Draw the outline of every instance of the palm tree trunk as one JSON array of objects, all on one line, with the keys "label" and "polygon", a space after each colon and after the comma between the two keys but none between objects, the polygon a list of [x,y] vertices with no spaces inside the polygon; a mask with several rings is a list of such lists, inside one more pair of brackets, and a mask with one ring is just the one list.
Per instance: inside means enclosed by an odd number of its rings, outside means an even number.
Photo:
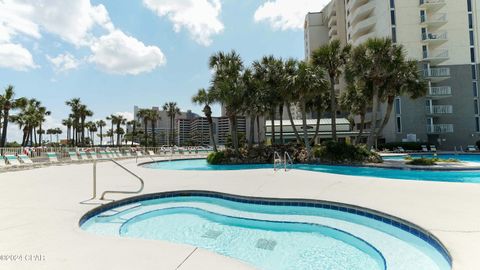
[{"label": "palm tree trunk", "polygon": [[371,150],[374,144],[377,125],[378,110],[379,104],[379,90],[377,85],[373,85],[373,100],[371,126],[371,130],[368,139],[367,146],[369,150]]},{"label": "palm tree trunk", "polygon": [[214,136],[214,133],[213,120],[210,114],[208,117],[207,115],[207,120],[209,124],[209,130],[210,140],[213,146],[213,151],[216,152],[218,151],[217,148]]},{"label": "palm tree trunk", "polygon": [[7,133],[8,123],[9,111],[8,109],[4,109],[3,114],[3,119],[2,136],[0,142],[0,146],[3,147],[5,147],[6,143],[6,139]]},{"label": "palm tree trunk", "polygon": [[332,139],[337,142],[336,120],[336,102],[335,83],[335,78],[332,76],[330,76],[330,94],[331,104],[330,103],[331,110],[331,123],[332,135]]},{"label": "palm tree trunk", "polygon": [[232,114],[231,113],[229,117],[230,121],[231,133],[232,142],[235,152],[236,153],[238,154],[239,153],[238,144],[237,130],[236,123],[236,115]]},{"label": "palm tree trunk", "polygon": [[313,137],[310,141],[310,144],[314,144],[319,133],[321,118],[322,112],[323,111],[319,110],[317,112],[317,119],[315,133]]},{"label": "palm tree trunk", "polygon": [[100,146],[103,145],[103,132],[101,124],[100,127]]},{"label": "palm tree trunk", "polygon": [[117,124],[117,146],[120,145],[120,124]]},{"label": "palm tree trunk", "polygon": [[280,144],[284,145],[283,128],[283,114],[284,106],[283,104],[279,106],[279,112],[280,128]]},{"label": "palm tree trunk", "polygon": [[307,119],[306,110],[306,104],[305,100],[302,100],[301,108],[302,112],[302,118],[303,134],[303,138],[305,146],[307,151],[308,159],[310,159],[310,143],[308,139]]},{"label": "palm tree trunk", "polygon": [[260,116],[258,115],[256,116],[257,132],[257,141],[260,145],[261,141],[261,135],[260,120]]},{"label": "palm tree trunk", "polygon": [[366,107],[365,108],[360,115],[361,120],[360,123],[360,128],[359,133],[356,139],[355,144],[359,144],[362,136],[363,136],[364,129],[365,123]]},{"label": "palm tree trunk", "polygon": [[144,132],[145,146],[148,146],[148,135],[147,122],[146,118],[143,119],[144,125]]},{"label": "palm tree trunk", "polygon": [[35,147],[37,144],[38,146],[37,137],[36,127],[33,127],[33,139]]},{"label": "palm tree trunk", "polygon": [[388,123],[392,112],[393,110],[394,98],[396,97],[390,97],[392,96],[388,97],[387,106],[385,114],[381,125],[377,132],[376,131],[375,137],[378,138],[378,137],[383,131],[385,127]]},{"label": "palm tree trunk", "polygon": [[156,147],[155,129],[155,121],[151,120],[152,136],[153,147]]},{"label": "palm tree trunk", "polygon": [[253,148],[255,133],[255,117],[256,116],[252,115],[250,117],[250,129],[249,134],[248,147],[249,149]]},{"label": "palm tree trunk", "polygon": [[274,145],[275,145],[276,138],[275,133],[275,110],[272,110],[271,115],[271,133],[272,135],[271,140],[271,144]]},{"label": "palm tree trunk", "polygon": [[293,130],[296,137],[298,143],[299,142],[300,144],[301,140],[301,139],[297,129],[294,123],[294,121],[292,115],[290,106],[287,106],[287,111],[290,122]]},{"label": "palm tree trunk", "polygon": [[24,146],[27,144],[25,143],[27,138],[27,134],[25,128],[23,130],[22,144],[20,145]]},{"label": "palm tree trunk", "polygon": [[[40,133],[39,136],[39,141],[41,147],[42,145],[42,133]],[[39,129],[42,130],[42,123],[39,124]],[[51,138],[50,141],[52,141]]]}]

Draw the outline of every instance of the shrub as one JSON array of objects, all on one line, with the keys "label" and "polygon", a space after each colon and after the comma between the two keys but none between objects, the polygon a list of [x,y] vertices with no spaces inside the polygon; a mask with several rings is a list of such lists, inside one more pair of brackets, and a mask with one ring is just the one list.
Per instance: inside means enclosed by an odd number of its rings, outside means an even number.
[{"label": "shrub", "polygon": [[342,142],[326,141],[319,146],[315,147],[313,153],[315,158],[319,159],[320,162],[339,163],[360,163],[367,162],[378,163],[382,162],[381,157],[377,154],[370,151],[363,145],[358,146],[349,144]]},{"label": "shrub", "polygon": [[436,165],[435,159],[429,158],[416,158],[407,162],[406,164],[411,165],[420,165],[429,166]]},{"label": "shrub", "polygon": [[216,164],[222,164],[225,155],[224,152],[212,152],[214,153],[210,153],[207,157],[207,161],[208,163],[213,165]]}]

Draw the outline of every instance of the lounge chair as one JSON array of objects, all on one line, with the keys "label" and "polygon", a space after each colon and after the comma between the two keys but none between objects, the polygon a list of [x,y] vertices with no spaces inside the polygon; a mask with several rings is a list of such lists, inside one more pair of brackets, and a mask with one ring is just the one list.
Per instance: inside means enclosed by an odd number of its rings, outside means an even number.
[{"label": "lounge chair", "polygon": [[430,150],[433,152],[437,152],[436,146],[434,145],[430,145]]},{"label": "lounge chair", "polygon": [[93,152],[88,152],[88,154],[89,154],[91,159],[94,160],[98,159],[97,158],[97,154],[94,150]]},{"label": "lounge chair", "polygon": [[21,165],[21,164],[18,158],[16,157],[18,156],[12,155],[5,155],[5,157],[9,165],[11,165],[16,166]]},{"label": "lounge chair", "polygon": [[429,151],[426,145],[422,145],[421,144],[422,152],[429,152]]},{"label": "lounge chair", "polygon": [[57,154],[54,152],[48,152],[46,153],[48,158],[51,163],[55,163],[59,162],[58,159]]},{"label": "lounge chair", "polygon": [[82,161],[83,160],[89,160],[90,158],[85,151],[79,151],[79,155]]},{"label": "lounge chair", "polygon": [[148,153],[150,156],[155,156],[155,153],[151,150],[149,150]]},{"label": "lounge chair", "polygon": [[98,153],[100,158],[103,159],[108,158],[108,155],[106,151],[101,151]]},{"label": "lounge chair", "polygon": [[120,151],[116,151],[113,153],[115,153],[117,157],[122,158],[124,157],[122,153]]},{"label": "lounge chair", "polygon": [[393,152],[400,153],[404,153],[405,151],[403,147],[397,147],[395,151]]},{"label": "lounge chair", "polygon": [[477,151],[477,148],[473,145],[468,145],[467,148],[468,153],[469,152],[473,152]]},{"label": "lounge chair", "polygon": [[21,154],[17,156],[19,157],[18,158],[25,164],[33,164],[33,162],[27,155]]},{"label": "lounge chair", "polygon": [[0,168],[6,167],[7,165],[4,157],[2,156],[0,156]]},{"label": "lounge chair", "polygon": [[71,160],[74,161],[79,161],[79,160],[78,156],[76,152],[68,152],[68,154]]},{"label": "lounge chair", "polygon": [[113,152],[110,150],[106,150],[108,151],[105,151],[107,158],[114,158]]},{"label": "lounge chair", "polygon": [[138,157],[144,156],[142,155],[144,154],[140,151],[136,151],[137,158]]},{"label": "lounge chair", "polygon": [[131,157],[132,156],[130,151],[126,151],[125,154],[126,157]]}]

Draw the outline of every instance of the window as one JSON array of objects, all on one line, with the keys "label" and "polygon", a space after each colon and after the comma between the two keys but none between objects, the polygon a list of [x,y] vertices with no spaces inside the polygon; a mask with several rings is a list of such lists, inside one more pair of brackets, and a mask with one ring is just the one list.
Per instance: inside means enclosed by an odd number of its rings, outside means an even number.
[{"label": "window", "polygon": [[472,65],[471,67],[472,71],[472,77],[475,81],[477,78],[476,69],[476,65]]},{"label": "window", "polygon": [[397,133],[401,133],[402,131],[402,125],[401,118],[402,117],[398,116],[396,118],[396,131]]},{"label": "window", "polygon": [[396,115],[400,115],[401,113],[401,102],[400,98],[396,98],[395,101],[394,106]]},{"label": "window", "polygon": [[394,10],[389,11],[391,12],[391,24],[392,26],[396,25],[395,12]]},{"label": "window", "polygon": [[468,14],[468,17],[469,29],[473,29],[473,16],[470,12],[470,14]]},{"label": "window", "polygon": [[397,42],[397,38],[396,29],[395,27],[392,27],[392,42],[395,43]]},{"label": "window", "polygon": [[467,0],[467,4],[468,12],[472,12],[472,5],[471,0]]},{"label": "window", "polygon": [[470,46],[474,46],[474,33],[473,31],[469,31],[470,45]]},{"label": "window", "polygon": [[480,132],[480,117],[477,117],[475,118],[476,130],[474,131],[479,132]]},{"label": "window", "polygon": [[474,97],[478,97],[478,91],[477,82],[473,82],[473,88],[472,86],[473,90],[473,95]]},{"label": "window", "polygon": [[427,32],[426,28],[421,28],[422,39],[425,40],[426,40],[428,36],[427,37]]},{"label": "window", "polygon": [[472,46],[472,48],[470,48],[471,62],[471,63],[475,63],[475,50]]},{"label": "window", "polygon": [[390,8],[394,9],[395,7],[395,1],[394,0],[390,0]]},{"label": "window", "polygon": [[420,17],[421,23],[427,22],[426,21],[426,15],[425,10],[420,10]]},{"label": "window", "polygon": [[426,45],[423,45],[422,47],[423,57],[424,59],[428,58],[428,49]]},{"label": "window", "polygon": [[477,99],[475,99],[474,102],[474,109],[475,115],[479,115],[479,106],[478,106],[479,104]]}]

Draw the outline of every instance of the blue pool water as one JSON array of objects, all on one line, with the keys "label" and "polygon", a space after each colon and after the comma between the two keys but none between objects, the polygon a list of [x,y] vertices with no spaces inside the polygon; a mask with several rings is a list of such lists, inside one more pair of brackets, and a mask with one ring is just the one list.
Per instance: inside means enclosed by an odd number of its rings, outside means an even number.
[{"label": "blue pool water", "polygon": [[[461,154],[457,155],[451,154],[439,154],[439,155],[434,156],[442,159],[456,159],[460,161],[469,162],[476,162],[480,163],[480,155],[476,154]],[[383,157],[384,160],[404,160],[405,156],[406,155],[400,155],[398,156],[393,156]],[[431,158],[435,157],[431,154],[411,154],[410,156],[414,158],[419,158],[423,157],[427,158]]]},{"label": "blue pool water", "polygon": [[120,206],[100,213],[88,219],[81,225],[84,230],[101,235],[112,235],[124,237],[160,240],[188,244],[241,260],[261,270],[312,270],[317,269],[352,270],[447,270],[451,268],[450,263],[439,250],[417,236],[407,231],[378,220],[350,212],[323,208],[263,204],[238,202],[226,197],[218,198],[194,195],[188,196],[151,199]]},{"label": "blue pool water", "polygon": [[[417,180],[430,181],[453,182],[480,183],[480,170],[474,171],[438,171],[416,170],[408,170],[390,169],[366,167],[338,166],[318,165],[296,164],[292,167],[295,169],[327,173],[347,175],[394,179]],[[273,169],[273,164],[249,165],[210,165],[203,159],[195,160],[182,160],[163,162],[151,163],[144,165],[146,168],[169,170],[237,170],[260,169]]]}]

